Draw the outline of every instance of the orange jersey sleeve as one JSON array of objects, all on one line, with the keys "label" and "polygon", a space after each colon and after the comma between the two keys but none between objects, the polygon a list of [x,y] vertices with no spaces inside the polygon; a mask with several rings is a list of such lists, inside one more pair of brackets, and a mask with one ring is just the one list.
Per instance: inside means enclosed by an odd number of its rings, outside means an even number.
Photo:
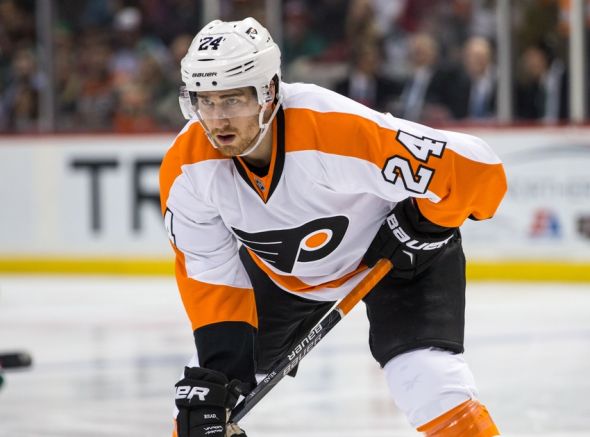
[{"label": "orange jersey sleeve", "polygon": [[493,153],[487,144],[478,138],[468,135],[451,132],[445,133],[451,146],[447,147],[444,158],[434,161],[433,169],[436,173],[428,190],[434,195],[429,198],[417,198],[417,204],[423,215],[433,222],[443,226],[454,227],[460,226],[466,218],[480,220],[492,218],[507,190],[507,182],[503,166]]},{"label": "orange jersey sleeve", "polygon": [[233,321],[245,322],[256,327],[257,319],[254,295],[248,278],[238,257],[237,243],[224,224],[214,206],[209,203],[205,197],[202,186],[182,171],[186,166],[223,162],[222,158],[205,140],[199,123],[189,123],[183,132],[178,136],[162,162],[160,173],[161,206],[169,236],[176,255],[175,268],[176,279],[184,307],[191,322],[193,330],[213,323]]},{"label": "orange jersey sleeve", "polygon": [[[410,196],[416,198],[421,212],[432,222],[442,226],[458,227],[468,218],[483,220],[493,216],[507,190],[506,176],[501,161],[489,145],[479,138],[466,134],[435,129],[370,110],[335,94],[330,94],[331,106],[323,107],[319,103],[314,111],[304,107],[294,107],[288,110],[291,126],[312,126],[313,129],[294,128],[290,133],[290,148],[294,151],[318,150],[323,153],[322,165],[317,173],[324,173],[317,178],[337,189],[349,192],[365,191],[396,203]],[[366,164],[355,164],[359,159]]]}]

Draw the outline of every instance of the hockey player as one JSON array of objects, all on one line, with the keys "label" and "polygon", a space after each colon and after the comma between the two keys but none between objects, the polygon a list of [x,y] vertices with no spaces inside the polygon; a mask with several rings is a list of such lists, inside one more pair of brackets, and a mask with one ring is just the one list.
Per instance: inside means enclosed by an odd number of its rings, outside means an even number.
[{"label": "hockey player", "polygon": [[493,216],[507,188],[502,163],[486,143],[470,135],[434,129],[379,113],[327,89],[307,84],[288,84],[281,81],[280,52],[267,30],[252,18],[234,22],[211,21],[197,34],[182,62],[181,109],[189,121],[176,138],[162,163],[160,174],[162,213],[176,256],[176,276],[181,297],[194,332],[196,352],[176,387],[175,436],[186,437],[246,435],[235,424],[226,424],[226,412],[234,406],[237,398],[255,386],[257,374],[264,375],[328,308],[361,281],[380,258],[389,258],[395,267],[364,299],[370,324],[369,344],[373,356],[380,364],[394,401],[413,426],[428,436],[461,436],[486,437],[499,434],[490,416],[478,399],[473,377],[463,357],[465,286],[465,262],[458,228],[466,219],[483,220]]}]

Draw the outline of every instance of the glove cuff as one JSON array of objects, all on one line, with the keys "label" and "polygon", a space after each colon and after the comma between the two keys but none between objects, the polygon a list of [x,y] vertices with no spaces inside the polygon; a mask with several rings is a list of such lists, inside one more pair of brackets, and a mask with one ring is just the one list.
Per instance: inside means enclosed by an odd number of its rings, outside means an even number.
[{"label": "glove cuff", "polygon": [[401,212],[404,216],[403,221],[403,226],[408,226],[415,231],[426,237],[439,240],[450,236],[455,232],[457,228],[451,228],[438,225],[432,222],[421,213],[416,202],[415,203],[411,197],[401,202]]}]

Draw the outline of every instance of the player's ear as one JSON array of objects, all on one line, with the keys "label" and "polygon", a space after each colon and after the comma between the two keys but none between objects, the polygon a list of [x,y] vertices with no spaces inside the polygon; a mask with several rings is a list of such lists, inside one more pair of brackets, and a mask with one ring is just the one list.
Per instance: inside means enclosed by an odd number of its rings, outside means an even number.
[{"label": "player's ear", "polygon": [[[277,103],[278,81],[278,77],[276,76],[270,81],[268,89],[268,93],[270,97],[269,101],[272,102]],[[273,112],[273,105],[268,105],[265,111],[264,118],[265,122],[268,122]]]},{"label": "player's ear", "polygon": [[276,97],[277,89],[277,85],[274,77],[270,82],[269,87],[270,92],[272,99],[272,101],[275,101]]}]

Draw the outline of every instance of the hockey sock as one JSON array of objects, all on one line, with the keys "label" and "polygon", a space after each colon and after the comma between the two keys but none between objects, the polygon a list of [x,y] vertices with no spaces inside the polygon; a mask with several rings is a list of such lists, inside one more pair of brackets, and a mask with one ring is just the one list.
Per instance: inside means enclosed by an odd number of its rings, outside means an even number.
[{"label": "hockey sock", "polygon": [[474,399],[470,399],[449,411],[429,422],[417,428],[418,431],[424,433],[425,437],[492,437],[500,434],[485,406]]}]

